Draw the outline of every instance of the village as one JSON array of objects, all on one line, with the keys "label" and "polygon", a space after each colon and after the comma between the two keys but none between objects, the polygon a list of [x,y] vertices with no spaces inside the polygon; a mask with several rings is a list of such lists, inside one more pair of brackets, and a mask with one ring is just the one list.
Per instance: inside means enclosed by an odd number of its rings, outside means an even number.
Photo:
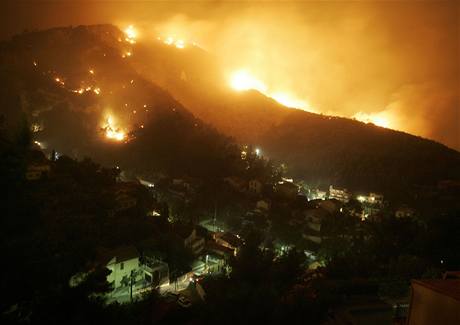
[{"label": "village", "polygon": [[[165,297],[173,298],[182,308],[190,307],[193,300],[206,300],[206,290],[199,284],[204,277],[229,275],[231,271],[231,259],[236,257],[251,229],[257,229],[264,237],[259,249],[274,250],[275,256],[281,256],[293,248],[303,250],[306,268],[313,270],[326,264],[318,254],[322,241],[330,235],[324,225],[328,218],[338,214],[357,220],[356,228],[368,220],[377,220],[379,214],[388,204],[381,193],[356,193],[330,185],[328,189],[311,188],[303,182],[282,176],[273,177],[274,182],[256,178],[247,179],[235,176],[228,176],[215,183],[210,193],[204,181],[193,177],[172,178],[160,173],[148,179],[136,178],[116,166],[114,170],[118,176],[113,188],[114,197],[113,206],[110,211],[111,219],[124,215],[134,215],[146,210],[146,218],[150,220],[162,219],[171,225],[171,233],[167,240],[174,241],[187,256],[183,258],[187,265],[180,270],[167,264],[172,257],[147,240],[137,245],[119,245],[113,249],[98,248],[98,257],[95,263],[108,269],[107,281],[113,288],[107,296],[107,302],[129,303],[143,298],[149,291],[156,290]],[[53,152],[50,160],[37,153],[27,167],[26,180],[34,184],[53,176],[53,167],[57,154]],[[257,148],[248,153],[246,145],[242,153],[242,159],[252,159],[256,162],[266,161]],[[394,211],[395,218],[411,218],[416,211],[404,205]],[[77,286],[88,275],[84,272],[72,276],[70,286]]]}]

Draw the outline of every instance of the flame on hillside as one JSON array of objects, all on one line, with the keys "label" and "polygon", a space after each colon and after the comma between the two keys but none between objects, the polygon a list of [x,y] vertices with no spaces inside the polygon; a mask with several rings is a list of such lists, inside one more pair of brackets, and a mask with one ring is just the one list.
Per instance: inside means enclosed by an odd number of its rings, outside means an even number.
[{"label": "flame on hillside", "polygon": [[104,131],[106,138],[117,141],[122,141],[126,139],[126,133],[119,127],[117,127],[113,117],[110,114],[106,119],[102,129]]},{"label": "flame on hillside", "polygon": [[[169,36],[164,39],[160,38],[162,37],[157,37],[157,40],[161,41],[165,44],[169,46],[174,46],[179,49],[183,49],[187,46],[187,42],[182,39],[177,39],[171,36]],[[193,41],[192,45],[195,46],[197,45]]]},{"label": "flame on hillside", "polygon": [[125,41],[126,41],[132,44],[136,43],[136,39],[138,36],[138,31],[132,26],[134,25],[130,25],[124,30],[125,36],[126,34]]},{"label": "flame on hillside", "polygon": [[256,90],[273,99],[282,105],[291,108],[297,108],[309,111],[313,111],[305,101],[296,98],[288,92],[282,92],[278,91],[274,92],[270,91],[266,84],[257,78],[252,75],[251,73],[244,69],[240,69],[235,72],[231,75],[230,81],[230,85],[234,90],[239,91]]},{"label": "flame on hillside", "polygon": [[267,86],[261,81],[251,75],[247,70],[241,69],[232,74],[230,84],[232,88],[238,91],[244,91],[253,89],[263,93],[267,93]]},{"label": "flame on hillside", "polygon": [[365,113],[361,112],[357,112],[353,117],[355,119],[362,122],[367,123],[371,123],[377,126],[379,126],[385,128],[394,128],[392,119],[387,113],[383,112],[372,114]]}]

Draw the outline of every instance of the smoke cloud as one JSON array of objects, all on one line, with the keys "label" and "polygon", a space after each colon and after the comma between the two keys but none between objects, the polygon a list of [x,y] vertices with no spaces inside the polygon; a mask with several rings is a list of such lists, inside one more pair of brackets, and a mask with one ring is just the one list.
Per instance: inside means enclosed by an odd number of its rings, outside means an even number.
[{"label": "smoke cloud", "polygon": [[133,24],[142,28],[143,32],[139,37],[172,36],[196,42],[216,56],[226,75],[243,68],[264,83],[271,93],[281,92],[308,104],[307,108],[316,112],[351,117],[367,116],[385,119],[391,128],[434,139],[460,151],[460,50],[460,6],[456,1],[432,2],[262,2],[255,1],[239,2],[94,2],[68,2],[7,4],[2,39],[24,29],[109,22],[122,26]]}]

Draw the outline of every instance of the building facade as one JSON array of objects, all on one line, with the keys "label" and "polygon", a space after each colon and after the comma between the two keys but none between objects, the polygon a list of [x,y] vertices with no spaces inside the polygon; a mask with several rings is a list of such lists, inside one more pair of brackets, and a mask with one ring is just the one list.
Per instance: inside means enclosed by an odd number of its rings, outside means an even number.
[{"label": "building facade", "polygon": [[335,188],[331,185],[330,184],[329,191],[329,199],[335,199],[345,203],[349,201],[351,197],[351,196],[350,192],[346,189],[343,189]]}]

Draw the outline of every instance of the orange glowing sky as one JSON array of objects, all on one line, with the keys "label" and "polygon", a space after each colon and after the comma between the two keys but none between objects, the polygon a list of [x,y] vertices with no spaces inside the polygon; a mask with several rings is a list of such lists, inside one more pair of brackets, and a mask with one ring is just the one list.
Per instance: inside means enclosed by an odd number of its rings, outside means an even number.
[{"label": "orange glowing sky", "polygon": [[[261,2],[255,1],[233,2],[217,1],[189,2],[161,1],[131,2],[91,1],[34,3],[9,1],[2,11],[0,37],[4,39],[23,30],[82,24],[113,23],[123,28],[132,25],[161,37],[171,36],[183,42],[196,41],[204,48],[216,55],[229,78],[229,87],[259,89],[276,100],[312,111],[360,119],[434,139],[460,151],[459,78],[460,73],[459,52],[460,4],[455,1],[431,2],[371,2]],[[142,42],[142,30],[138,40]],[[184,43],[176,43],[179,49]]]}]

